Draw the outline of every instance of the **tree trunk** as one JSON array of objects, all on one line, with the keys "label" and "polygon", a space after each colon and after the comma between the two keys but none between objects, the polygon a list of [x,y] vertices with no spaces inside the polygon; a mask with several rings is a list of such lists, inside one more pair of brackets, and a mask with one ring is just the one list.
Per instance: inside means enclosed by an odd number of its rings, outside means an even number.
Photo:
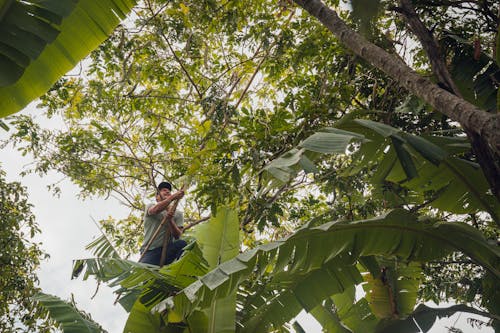
[{"label": "tree trunk", "polygon": [[[432,70],[438,81],[446,87],[451,92],[462,99],[462,97],[448,70],[439,46],[432,33],[419,18],[410,0],[399,0],[401,8],[393,8],[403,15],[411,30],[419,40],[428,57]],[[500,201],[500,167],[483,137],[463,126],[471,143],[471,148],[477,159],[495,197]]]},{"label": "tree trunk", "polygon": [[400,59],[368,41],[350,28],[339,18],[336,12],[326,6],[319,0],[294,0],[294,2],[303,8],[316,18],[336,36],[344,46],[377,68],[381,70],[398,82],[409,91],[422,99],[432,106],[439,112],[458,122],[466,129],[484,138],[494,153],[497,159],[500,155],[500,115],[486,112],[445,90],[416,73]]}]

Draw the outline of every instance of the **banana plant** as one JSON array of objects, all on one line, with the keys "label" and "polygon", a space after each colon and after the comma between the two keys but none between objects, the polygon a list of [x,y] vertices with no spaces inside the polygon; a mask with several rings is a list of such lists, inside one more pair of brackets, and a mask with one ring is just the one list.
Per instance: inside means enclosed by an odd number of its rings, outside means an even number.
[{"label": "banana plant", "polygon": [[144,332],[175,332],[180,329],[187,328],[194,332],[230,332],[235,330],[236,292],[224,296],[193,314],[189,318],[185,318],[178,311],[168,311],[161,313],[154,313],[151,309],[161,301],[198,281],[198,277],[203,276],[212,267],[214,268],[221,263],[231,259],[239,253],[239,225],[236,211],[228,207],[218,207],[216,216],[212,217],[206,224],[200,225],[196,231],[197,242],[187,246],[183,255],[179,260],[161,268],[154,266],[121,259],[107,238],[103,235],[87,246],[93,253],[103,257],[75,260],[73,270],[73,277],[78,277],[84,272],[84,279],[93,276],[99,281],[107,283],[111,287],[117,287],[116,291],[120,296],[119,302],[130,313],[124,331],[137,333]]},{"label": "banana plant", "polygon": [[335,333],[366,332],[374,332],[379,321],[372,312],[366,298],[362,298],[356,302],[355,297],[355,287],[351,286],[342,293],[334,295],[328,298],[321,304],[316,307],[310,312],[323,328],[324,331]]},{"label": "banana plant", "polygon": [[[388,293],[388,287],[369,281],[374,287],[374,294],[367,300],[376,310],[374,314],[378,319],[397,320],[406,317],[413,308],[416,297],[416,287],[420,273],[416,265],[403,266],[408,262],[425,262],[443,257],[454,251],[461,251],[485,268],[498,280],[500,273],[497,265],[500,254],[498,248],[491,246],[477,230],[463,223],[445,223],[418,221],[414,215],[404,210],[394,210],[386,215],[372,219],[352,222],[335,221],[318,226],[305,226],[288,238],[263,245],[245,252],[222,264],[180,292],[159,303],[154,309],[158,312],[175,311],[187,318],[200,309],[205,308],[218,299],[237,290],[243,280],[261,281],[265,287],[260,291],[257,287],[252,296],[255,302],[246,303],[247,314],[241,317],[238,326],[240,332],[266,331],[278,328],[294,318],[302,309],[313,311],[332,295],[339,294],[363,281],[358,265],[358,259],[370,256],[396,258],[402,263],[397,274],[387,281],[392,293]],[[380,305],[373,304],[373,298],[383,297],[384,307],[391,310],[380,309]],[[392,302],[401,304],[397,308],[398,317],[394,317],[395,310],[386,305]],[[408,278],[398,280],[402,275]]]},{"label": "banana plant", "polygon": [[[75,261],[75,276],[85,270],[85,276],[94,275],[98,280],[120,287],[121,303],[130,313],[125,332],[173,332],[187,330],[194,332],[222,332],[287,331],[289,323],[303,309],[313,314],[323,326],[333,332],[382,331],[398,325],[409,325],[407,319],[419,317],[415,309],[416,295],[422,274],[420,267],[422,263],[442,258],[456,251],[462,252],[485,269],[493,281],[500,279],[499,249],[488,243],[480,232],[464,223],[446,223],[422,218],[404,209],[396,209],[382,216],[360,221],[336,221],[319,225],[314,221],[305,225],[287,238],[262,245],[239,254],[238,223],[235,211],[219,206],[217,215],[207,224],[198,226],[197,238],[200,245],[194,243],[178,262],[160,269],[120,259],[104,237],[91,244],[96,253],[107,257]],[[265,172],[279,182],[289,180],[301,170],[314,171],[314,161],[323,153],[344,153],[351,143],[360,144],[355,157],[363,163],[379,163],[377,182],[396,181],[417,192],[432,186],[439,194],[451,187],[461,193],[469,204],[479,210],[486,210],[479,198],[488,198],[487,190],[477,181],[472,182],[457,176],[475,170],[461,169],[465,161],[456,162],[454,155],[468,148],[455,139],[414,137],[391,127],[366,121],[357,121],[342,129],[328,129],[307,139],[298,147],[267,166]],[[359,285],[364,285],[366,297],[355,301],[352,290]],[[467,197],[469,186],[475,187],[476,193]]]},{"label": "banana plant", "polygon": [[277,182],[286,182],[294,178],[299,171],[314,172],[314,161],[321,154],[345,154],[348,148],[355,144],[360,146],[353,155],[354,164],[350,174],[355,174],[361,167],[377,166],[377,170],[372,178],[372,183],[381,193],[386,191],[391,183],[408,189],[422,198],[432,192],[433,200],[428,204],[432,207],[458,214],[487,212],[495,223],[500,227],[500,203],[491,193],[487,182],[479,166],[474,163],[456,156],[465,152],[468,146],[462,139],[433,136],[418,136],[409,134],[385,124],[367,120],[356,120],[342,125],[342,129],[334,128],[327,128],[310,136],[293,149],[273,161],[264,168],[264,173],[269,175],[271,186]]},{"label": "banana plant", "polygon": [[[85,270],[85,276],[91,275],[113,286],[119,286],[124,307],[130,311],[125,332],[174,332],[187,329],[193,332],[264,331],[274,329],[286,332],[286,325],[302,310],[310,311],[326,327],[336,327],[338,332],[377,331],[413,316],[417,289],[421,275],[419,263],[441,258],[454,251],[461,251],[485,268],[496,281],[500,278],[498,263],[500,252],[497,247],[488,244],[480,232],[464,223],[443,223],[417,219],[413,213],[398,209],[376,218],[354,222],[336,221],[320,225],[309,223],[287,238],[251,249],[233,257],[238,251],[238,225],[235,211],[219,208],[219,215],[199,230],[200,248],[194,243],[179,261],[159,269],[153,266],[113,258],[113,252],[102,238],[93,243],[97,251],[110,254],[110,258],[90,259],[75,262],[76,276]],[[354,287],[361,284],[365,286],[367,296],[354,302]],[[204,269],[198,263],[203,262],[202,251],[208,258]],[[207,273],[208,266],[214,269]]]},{"label": "banana plant", "polygon": [[104,41],[112,31],[126,16],[137,2],[133,0],[104,0],[100,1],[84,0],[56,0],[40,1],[0,0],[0,67],[0,118],[21,110],[30,102],[48,91],[57,80],[73,68],[81,60]]}]

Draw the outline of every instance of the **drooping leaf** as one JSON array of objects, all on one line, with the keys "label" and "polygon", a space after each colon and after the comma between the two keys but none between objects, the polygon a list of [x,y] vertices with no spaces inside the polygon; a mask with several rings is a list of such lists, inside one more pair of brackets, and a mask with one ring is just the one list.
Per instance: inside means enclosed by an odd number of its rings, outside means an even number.
[{"label": "drooping leaf", "polygon": [[370,332],[375,328],[379,321],[372,312],[366,298],[362,298],[356,302],[355,299],[355,295],[356,291],[354,286],[347,289],[344,293],[333,295],[331,298],[337,310],[337,314],[342,323],[353,332]]},{"label": "drooping leaf", "polygon": [[102,258],[120,258],[120,256],[112,244],[107,237],[103,234],[85,247],[87,250],[91,250],[93,254],[97,257]]},{"label": "drooping leaf", "polygon": [[333,306],[319,305],[310,312],[314,317],[320,324],[325,331],[335,333],[351,333],[352,331],[345,327],[338,316],[333,310]]},{"label": "drooping leaf", "polygon": [[322,153],[345,153],[349,145],[354,141],[366,141],[363,135],[334,128],[325,128],[325,129],[312,135],[299,144],[299,146],[282,155],[264,167],[263,171],[278,179],[283,183],[290,181],[296,174],[299,170],[303,170],[308,173],[317,171],[316,167],[314,166],[310,157],[306,156],[305,152]]},{"label": "drooping leaf", "polygon": [[[272,288],[276,290],[276,296],[266,301],[266,303],[252,311],[248,312],[247,317],[242,318],[243,331],[247,332],[264,331],[269,329],[268,325],[272,324],[275,330],[285,323],[290,320],[303,309],[309,312],[316,308],[322,301],[330,295],[341,293],[348,288],[360,283],[362,281],[360,273],[354,265],[349,257],[345,256],[340,256],[327,262],[319,268],[314,265],[307,267],[307,256],[303,263],[299,260],[293,263],[290,271],[276,274],[270,282]],[[300,266],[307,274],[298,269]],[[311,255],[317,251],[311,250]]]},{"label": "drooping leaf", "polygon": [[207,271],[207,265],[197,244],[193,242],[190,246],[186,247],[185,251],[180,259],[169,265],[164,266],[160,269],[156,266],[125,260],[110,257],[106,258],[97,258],[74,260],[73,277],[76,278],[84,271],[84,280],[93,275],[98,281],[107,282],[110,287],[119,287],[116,292],[120,295],[124,307],[128,312],[139,296],[142,303],[149,308],[162,300],[171,292],[187,287],[196,280],[197,276],[204,275]]},{"label": "drooping leaf", "polygon": [[364,139],[364,136],[334,128],[327,128],[322,132],[318,132],[309,137],[302,142],[300,146],[310,151],[322,153],[345,153],[348,146],[353,140],[359,141]]},{"label": "drooping leaf", "polygon": [[392,138],[392,143],[396,152],[396,153],[405,173],[408,180],[412,179],[418,176],[416,168],[412,158],[410,154],[403,146],[404,143],[399,140],[395,138]]},{"label": "drooping leaf", "polygon": [[470,102],[485,110],[492,111],[496,110],[496,95],[498,87],[493,78],[494,74],[499,72],[500,68],[496,62],[484,52],[480,53],[479,57],[474,57],[474,47],[467,41],[455,35],[447,34],[441,41],[441,45],[453,53],[450,72],[463,97]]},{"label": "drooping leaf", "polygon": [[364,276],[367,283],[362,286],[367,294],[366,298],[374,314],[381,319],[389,319],[404,318],[413,311],[414,305],[417,299],[417,293],[420,283],[422,270],[419,263],[413,263],[407,264],[403,262],[386,260],[381,261],[382,272],[375,277],[370,274]]},{"label": "drooping leaf", "polygon": [[62,76],[70,70],[81,60],[105,40],[136,3],[134,0],[105,0],[97,2],[89,0],[75,1],[71,0],[57,1],[14,1],[5,1],[4,6],[5,13],[0,19],[0,41],[3,46],[0,50],[0,117],[4,117],[22,109],[30,102],[44,93]]},{"label": "drooping leaf", "polygon": [[0,120],[0,127],[6,131],[10,130],[9,129],[8,125],[4,122],[5,121]]},{"label": "drooping leaf", "polygon": [[64,333],[98,333],[105,332],[101,326],[92,320],[90,316],[78,310],[73,303],[66,302],[55,296],[42,293],[38,293],[32,298],[49,312],[51,318],[56,321]]},{"label": "drooping leaf", "polygon": [[154,333],[162,333],[169,332],[164,328],[161,327],[162,320],[160,314],[154,313],[150,313],[152,312],[137,299],[131,309],[124,328],[124,332],[143,333],[153,332]]}]

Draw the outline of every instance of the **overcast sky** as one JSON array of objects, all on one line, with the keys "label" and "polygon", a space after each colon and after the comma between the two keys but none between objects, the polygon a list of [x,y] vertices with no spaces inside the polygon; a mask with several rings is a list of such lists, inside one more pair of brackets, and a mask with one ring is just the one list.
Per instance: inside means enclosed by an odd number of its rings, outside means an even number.
[{"label": "overcast sky", "polygon": [[[60,183],[61,193],[59,198],[53,196],[46,187],[64,178],[54,172],[48,176],[40,177],[32,174],[22,178],[18,175],[32,160],[28,157],[23,157],[10,146],[1,152],[1,167],[6,173],[7,181],[20,181],[27,189],[30,203],[34,205],[33,212],[42,231],[36,239],[43,243],[42,247],[51,257],[46,261],[42,262],[38,275],[40,279],[40,286],[45,293],[56,295],[67,301],[73,293],[80,309],[90,313],[95,321],[102,325],[109,333],[122,332],[128,314],[118,304],[113,306],[114,298],[111,289],[102,284],[95,298],[91,299],[96,290],[97,284],[93,278],[83,282],[82,278],[71,280],[72,262],[75,259],[92,257],[85,247],[95,237],[101,234],[92,219],[99,220],[109,216],[124,217],[128,214],[129,210],[112,198],[105,200],[99,199],[83,201],[77,198],[78,188],[66,179]],[[48,121],[41,115],[36,117],[45,125],[52,127],[60,126],[57,121]],[[41,110],[34,110],[31,104],[22,114],[41,114]],[[0,129],[0,140],[6,139],[8,133]]]},{"label": "overcast sky", "polygon": [[[115,297],[110,288],[103,284],[99,288],[97,295],[92,299],[98,285],[92,277],[85,281],[80,278],[71,281],[72,261],[76,259],[92,257],[90,253],[85,251],[85,247],[95,237],[101,235],[93,220],[97,221],[112,216],[116,218],[122,218],[128,215],[129,209],[119,203],[114,198],[89,200],[83,201],[77,198],[78,188],[67,180],[63,180],[59,185],[61,189],[61,197],[54,197],[47,189],[48,185],[61,180],[63,176],[55,173],[42,177],[31,175],[22,178],[18,175],[32,160],[28,157],[23,157],[11,147],[7,147],[1,154],[1,167],[6,173],[7,181],[19,181],[28,188],[29,202],[34,205],[33,212],[42,231],[37,240],[43,243],[42,249],[50,255],[50,259],[42,263],[38,275],[40,279],[40,286],[45,293],[53,294],[67,301],[73,293],[79,308],[91,314],[94,320],[104,327],[110,333],[117,333],[122,332],[128,314],[118,305],[113,305]],[[489,333],[494,332],[492,328],[473,329],[467,323],[468,314],[456,314],[450,318],[444,319],[429,332],[434,333],[447,332],[446,327],[454,326],[463,329],[465,333],[473,332]],[[42,115],[40,110],[35,110],[33,104],[19,114],[34,114],[43,126],[54,128],[60,127],[61,123],[56,120],[48,120]],[[300,322],[308,333],[320,332],[320,326],[310,316],[300,316]],[[4,140],[9,135],[4,130],[0,129],[0,140]]]}]

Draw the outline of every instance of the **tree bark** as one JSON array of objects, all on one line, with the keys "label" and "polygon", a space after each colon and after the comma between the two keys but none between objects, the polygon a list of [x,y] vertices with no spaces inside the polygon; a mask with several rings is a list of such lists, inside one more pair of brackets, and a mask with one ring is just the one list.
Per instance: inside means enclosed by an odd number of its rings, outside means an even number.
[{"label": "tree bark", "polygon": [[405,62],[370,42],[347,26],[338,16],[336,12],[325,5],[319,0],[295,0],[293,1],[317,19],[336,36],[343,45],[375,67],[381,70],[394,79],[409,91],[422,99],[433,107],[439,112],[458,122],[466,129],[482,137],[494,153],[497,159],[500,155],[500,115],[492,114],[482,110],[461,98],[454,95],[416,73]]}]

